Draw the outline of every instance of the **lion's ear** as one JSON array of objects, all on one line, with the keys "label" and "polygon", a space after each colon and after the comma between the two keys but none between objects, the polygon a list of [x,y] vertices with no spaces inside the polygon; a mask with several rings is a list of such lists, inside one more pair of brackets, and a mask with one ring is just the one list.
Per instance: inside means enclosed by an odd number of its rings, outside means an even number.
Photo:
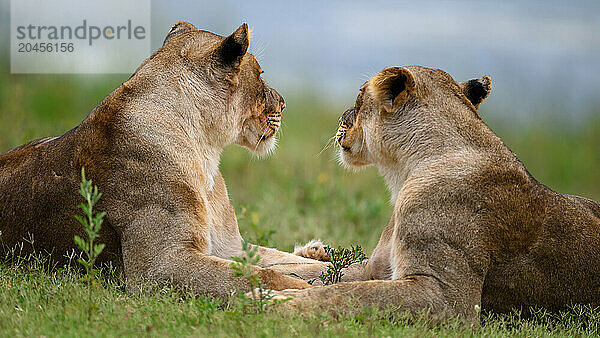
[{"label": "lion's ear", "polygon": [[483,77],[463,82],[459,82],[457,83],[461,90],[477,110],[479,106],[489,94],[491,91],[491,87],[492,81],[490,76],[483,76]]},{"label": "lion's ear", "polygon": [[229,36],[219,45],[215,51],[215,56],[223,65],[236,67],[240,64],[242,57],[246,54],[249,44],[249,33],[247,24],[244,23],[233,33]]},{"label": "lion's ear", "polygon": [[165,44],[172,38],[183,33],[191,32],[197,30],[196,27],[191,24],[187,22],[179,22],[172,26],[172,27],[165,38],[163,45]]},{"label": "lion's ear", "polygon": [[375,76],[370,82],[371,87],[375,98],[380,104],[383,110],[389,113],[393,113],[405,103],[414,91],[416,86],[414,77],[411,71],[403,67],[391,67],[385,69]]}]

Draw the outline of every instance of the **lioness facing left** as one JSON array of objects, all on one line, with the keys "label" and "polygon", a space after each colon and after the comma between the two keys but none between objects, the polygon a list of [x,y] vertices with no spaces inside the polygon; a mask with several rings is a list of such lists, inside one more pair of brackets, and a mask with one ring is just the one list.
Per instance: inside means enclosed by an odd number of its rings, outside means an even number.
[{"label": "lioness facing left", "polygon": [[[103,193],[97,209],[108,212],[98,241],[107,244],[98,262],[112,261],[122,268],[129,283],[143,279],[170,280],[177,285],[188,285],[199,294],[226,297],[235,289],[250,290],[246,280],[233,277],[229,257],[242,255],[241,239],[235,214],[218,167],[223,147],[235,143],[263,155],[274,147],[284,102],[283,98],[261,78],[262,71],[254,56],[247,53],[249,38],[246,23],[226,38],[198,29],[188,23],[177,23],[169,32],[162,47],[146,60],[129,79],[102,101],[81,124],[62,136],[36,140],[0,155],[0,228],[3,251],[33,236],[35,250],[51,252],[58,262],[72,248],[74,235],[83,235],[81,227],[73,218],[80,198],[77,193],[82,166]],[[304,281],[284,275],[292,273],[306,279],[316,278],[325,267],[324,263],[266,248],[259,248],[260,266],[270,266],[274,269],[256,268],[266,285],[275,290],[309,287]],[[23,254],[32,251],[32,246],[25,244]]]},{"label": "lioness facing left", "polygon": [[476,110],[491,90],[491,79],[487,77],[457,83],[445,71],[417,66],[386,68],[363,85],[353,106],[342,115],[337,135],[342,162],[350,166],[375,165],[384,178],[395,202],[393,214],[367,264],[367,271],[372,281],[345,283],[296,291],[278,291],[278,296],[295,298],[282,305],[304,309],[308,303],[315,303],[321,308],[328,306],[354,307],[373,306],[394,306],[403,311],[419,312],[426,310],[437,316],[458,316],[470,321],[478,320],[480,309],[504,312],[538,306],[555,311],[574,303],[600,306],[600,204],[587,198],[557,193],[535,180],[515,155],[485,123]]}]

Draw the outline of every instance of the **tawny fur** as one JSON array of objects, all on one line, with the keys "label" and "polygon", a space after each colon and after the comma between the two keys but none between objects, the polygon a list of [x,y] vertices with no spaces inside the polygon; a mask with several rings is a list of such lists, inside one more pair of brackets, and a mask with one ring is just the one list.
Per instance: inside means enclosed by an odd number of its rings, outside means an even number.
[{"label": "tawny fur", "polygon": [[[0,227],[3,252],[33,235],[34,245],[26,243],[21,253],[50,252],[58,263],[65,261],[64,254],[74,248],[73,235],[85,236],[73,215],[80,213],[76,207],[81,202],[78,190],[82,165],[103,194],[96,209],[108,212],[98,241],[106,245],[98,263],[111,261],[122,269],[130,287],[144,280],[170,281],[177,286],[188,285],[199,294],[225,298],[237,289],[250,290],[244,278],[234,278],[230,258],[242,255],[241,240],[236,217],[218,166],[222,149],[229,144],[238,144],[260,154],[269,152],[273,148],[282,110],[285,106],[283,98],[260,77],[261,69],[254,56],[247,54],[248,30],[245,24],[228,37],[198,30],[190,23],[180,23],[173,26],[161,48],[145,61],[130,78],[102,101],[80,125],[60,137],[37,140],[0,155]],[[327,264],[272,249],[260,247],[261,261],[256,269],[268,287],[278,290],[310,287],[303,281],[285,275],[290,274],[312,280],[325,270]]]},{"label": "tawny fur", "polygon": [[304,245],[296,245],[293,253],[296,255],[321,261],[330,261],[330,257],[326,252],[323,244],[320,239],[314,239]]},{"label": "tawny fur", "polygon": [[[435,317],[458,316],[468,321],[477,321],[480,309],[504,312],[522,308],[525,315],[531,306],[540,306],[552,311],[562,310],[571,303],[600,305],[600,203],[582,197],[560,194],[537,182],[518,159],[488,127],[475,109],[489,93],[492,84],[489,76],[458,84],[444,71],[417,66],[385,69],[362,87],[355,105],[341,117],[339,139],[341,160],[347,165],[375,165],[385,180],[395,203],[393,214],[366,266],[367,272],[374,281],[345,283],[305,290],[279,292],[277,297],[293,297],[282,306],[302,309],[311,303],[340,310],[367,306],[396,307],[401,311],[420,312],[427,309]],[[411,94],[401,95],[407,88]]]}]

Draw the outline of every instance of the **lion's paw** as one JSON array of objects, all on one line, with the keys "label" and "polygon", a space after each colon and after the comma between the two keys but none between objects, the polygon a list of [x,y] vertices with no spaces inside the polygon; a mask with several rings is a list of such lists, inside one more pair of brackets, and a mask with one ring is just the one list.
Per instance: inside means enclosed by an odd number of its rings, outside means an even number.
[{"label": "lion's paw", "polygon": [[301,246],[296,246],[294,250],[294,254],[299,256],[316,260],[325,261],[330,261],[330,258],[326,252],[323,244],[320,240],[314,239],[305,245]]}]

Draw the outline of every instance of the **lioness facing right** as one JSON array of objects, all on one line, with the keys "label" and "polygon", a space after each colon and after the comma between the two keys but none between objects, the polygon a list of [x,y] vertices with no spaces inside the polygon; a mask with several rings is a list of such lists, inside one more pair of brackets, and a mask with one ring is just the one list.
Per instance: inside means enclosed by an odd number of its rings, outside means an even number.
[{"label": "lioness facing right", "polygon": [[367,265],[371,278],[384,280],[346,283],[297,291],[282,291],[279,295],[294,298],[283,305],[304,308],[309,301],[326,305],[382,306],[393,305],[412,312],[427,310],[437,316],[457,315],[469,321],[478,319],[480,308],[501,312],[521,307],[540,306],[557,311],[572,303],[600,305],[600,204],[586,198],[557,193],[536,181],[519,160],[488,127],[475,110],[489,93],[491,82],[489,77],[458,83],[442,70],[411,66],[387,68],[363,85],[354,106],[342,115],[337,136],[343,163],[353,166],[376,165],[391,191],[395,206],[393,215]]},{"label": "lioness facing right", "polygon": [[[173,26],[159,49],[141,64],[132,76],[97,105],[81,124],[61,136],[33,141],[0,155],[0,254],[4,254],[29,239],[17,252],[24,255],[34,252],[48,252],[58,264],[66,261],[65,253],[74,249],[74,235],[85,236],[82,228],[73,217],[81,200],[77,194],[82,168],[104,194],[95,208],[107,212],[98,241],[107,245],[96,263],[112,263],[121,269],[129,287],[143,285],[138,282],[147,280],[169,282],[178,287],[188,286],[196,293],[225,299],[236,290],[251,290],[246,278],[235,278],[231,258],[244,256],[236,215],[219,168],[220,154],[227,145],[236,144],[262,155],[273,149],[285,104],[282,96],[261,77],[262,70],[255,57],[247,52],[249,41],[248,27],[245,23],[229,36],[222,36],[198,29],[189,23],[182,22]],[[308,283],[288,275],[315,279],[328,267],[325,263],[300,257],[270,248],[257,247],[261,258],[254,270],[269,289],[310,288]]]}]

